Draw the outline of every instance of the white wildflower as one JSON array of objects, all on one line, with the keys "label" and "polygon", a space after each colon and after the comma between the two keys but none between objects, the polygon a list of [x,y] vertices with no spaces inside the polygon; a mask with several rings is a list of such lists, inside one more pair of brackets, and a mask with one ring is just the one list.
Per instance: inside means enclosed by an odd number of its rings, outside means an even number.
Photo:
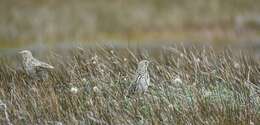
[{"label": "white wildflower", "polygon": [[96,86],[94,86],[93,89],[94,92],[97,93],[100,91],[98,87]]},{"label": "white wildflower", "polygon": [[126,62],[127,60],[127,58],[125,58],[122,60]]},{"label": "white wildflower", "polygon": [[98,57],[99,56],[95,55],[90,59],[93,60],[97,60]]},{"label": "white wildflower", "polygon": [[182,84],[183,83],[181,79],[179,77],[174,79],[174,83],[178,83]]},{"label": "white wildflower", "polygon": [[184,54],[182,53],[179,55],[182,57],[184,57]]},{"label": "white wildflower", "polygon": [[238,62],[235,62],[234,65],[234,67],[238,69],[240,66]]},{"label": "white wildflower", "polygon": [[86,78],[84,78],[83,77],[82,82],[86,83],[84,82],[87,82]]},{"label": "white wildflower", "polygon": [[90,59],[92,60],[92,64],[96,64],[98,60],[98,56],[96,55],[95,55]]},{"label": "white wildflower", "polygon": [[70,91],[75,94],[78,92],[78,88],[76,87],[71,87]]}]

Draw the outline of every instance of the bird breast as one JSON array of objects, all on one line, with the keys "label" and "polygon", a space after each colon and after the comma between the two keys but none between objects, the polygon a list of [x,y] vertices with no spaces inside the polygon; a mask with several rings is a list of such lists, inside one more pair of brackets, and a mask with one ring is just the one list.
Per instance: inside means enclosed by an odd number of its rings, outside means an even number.
[{"label": "bird breast", "polygon": [[150,74],[146,73],[142,75],[139,75],[139,78],[137,78],[137,85],[138,83],[141,88],[146,88],[149,84],[149,79],[150,81],[149,76],[149,75]]}]

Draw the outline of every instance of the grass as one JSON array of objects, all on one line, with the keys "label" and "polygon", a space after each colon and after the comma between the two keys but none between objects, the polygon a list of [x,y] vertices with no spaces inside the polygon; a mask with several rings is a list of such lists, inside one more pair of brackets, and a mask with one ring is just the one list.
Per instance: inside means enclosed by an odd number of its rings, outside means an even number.
[{"label": "grass", "polygon": [[[260,123],[260,117],[259,76],[260,69],[259,61],[253,57],[249,52],[237,52],[230,48],[220,50],[216,50],[209,46],[195,46],[171,45],[171,46],[144,48],[118,48],[109,46],[105,46],[94,48],[77,48],[63,52],[58,51],[36,56],[42,59],[46,59],[49,63],[55,66],[54,70],[50,72],[50,78],[45,81],[31,81],[20,68],[19,57],[1,57],[0,66],[0,99],[5,104],[8,117],[12,123],[16,125],[39,124],[56,124],[60,123],[67,124],[134,124],[138,125],[149,124],[205,125],[246,125],[254,123],[256,125]],[[137,62],[143,59],[147,59],[153,61],[149,67],[149,71],[151,78],[151,85],[147,94],[139,97],[127,98],[126,93],[128,87],[131,83],[136,68]],[[0,117],[1,123],[7,124],[6,116],[2,107],[0,107]]]}]

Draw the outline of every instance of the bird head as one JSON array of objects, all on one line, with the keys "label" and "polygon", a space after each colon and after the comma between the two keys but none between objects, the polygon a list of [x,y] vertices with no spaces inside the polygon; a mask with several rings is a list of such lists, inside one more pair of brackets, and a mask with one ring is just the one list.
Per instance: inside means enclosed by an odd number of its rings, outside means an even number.
[{"label": "bird head", "polygon": [[141,72],[145,72],[146,71],[148,66],[149,66],[150,61],[146,60],[143,60],[139,62],[138,66],[138,70]]},{"label": "bird head", "polygon": [[24,58],[31,58],[32,57],[32,53],[28,50],[23,50],[19,52],[22,56]]}]

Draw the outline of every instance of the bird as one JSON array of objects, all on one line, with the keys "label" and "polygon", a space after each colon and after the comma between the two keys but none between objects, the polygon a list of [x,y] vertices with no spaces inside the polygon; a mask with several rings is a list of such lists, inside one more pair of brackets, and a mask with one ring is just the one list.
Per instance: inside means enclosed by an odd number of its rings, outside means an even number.
[{"label": "bird", "polygon": [[55,68],[51,65],[44,62],[38,60],[33,57],[31,51],[27,50],[23,50],[19,52],[22,56],[22,65],[27,75],[32,78],[38,80],[44,80],[48,78],[48,71],[49,69],[53,69]]},{"label": "bird", "polygon": [[148,70],[148,67],[150,62],[147,60],[143,60],[138,63],[138,67],[136,71],[135,76],[128,90],[128,96],[136,94],[140,94],[145,93],[148,89],[148,87],[150,83],[150,78]]}]

